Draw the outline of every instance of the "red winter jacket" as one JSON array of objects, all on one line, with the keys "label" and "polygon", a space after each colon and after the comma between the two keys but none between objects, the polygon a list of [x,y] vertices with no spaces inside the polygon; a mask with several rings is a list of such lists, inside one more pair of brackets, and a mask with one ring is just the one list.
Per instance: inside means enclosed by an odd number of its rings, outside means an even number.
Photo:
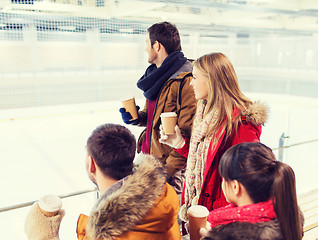
[{"label": "red winter jacket", "polygon": [[[225,139],[225,131],[222,136],[221,136],[217,146],[213,152],[211,149],[211,144],[208,151],[206,165],[204,173],[203,185],[201,191],[198,204],[202,205],[207,207],[209,211],[224,206],[228,204],[222,191],[221,186],[222,179],[221,178],[218,170],[219,162],[224,152],[232,146],[244,142],[256,142],[260,141],[260,137],[262,130],[262,125],[265,123],[267,114],[267,107],[257,102],[252,104],[251,105],[246,112],[249,113],[241,116],[241,122],[238,127],[237,132],[230,137],[226,142]],[[189,146],[189,140],[186,140],[186,146],[181,149],[175,150],[179,153],[187,158]],[[182,205],[184,202],[184,197],[185,183],[184,185],[182,197]]]}]

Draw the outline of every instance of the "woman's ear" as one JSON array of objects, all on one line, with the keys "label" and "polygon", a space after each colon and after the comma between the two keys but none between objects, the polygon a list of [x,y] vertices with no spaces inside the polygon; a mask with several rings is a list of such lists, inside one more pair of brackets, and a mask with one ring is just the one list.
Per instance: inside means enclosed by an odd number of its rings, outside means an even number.
[{"label": "woman's ear", "polygon": [[236,205],[238,206],[242,206],[254,203],[243,184],[237,181],[238,180],[233,180],[232,187],[233,194],[236,196]]},{"label": "woman's ear", "polygon": [[231,186],[232,190],[236,197],[237,196],[241,193],[241,185],[237,180],[233,180],[232,182],[231,180]]}]

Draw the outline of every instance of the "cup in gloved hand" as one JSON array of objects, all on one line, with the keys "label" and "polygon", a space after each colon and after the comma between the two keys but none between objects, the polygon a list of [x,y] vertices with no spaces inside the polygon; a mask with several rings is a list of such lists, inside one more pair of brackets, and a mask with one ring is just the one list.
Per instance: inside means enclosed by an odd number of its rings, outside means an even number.
[{"label": "cup in gloved hand", "polygon": [[177,121],[177,114],[174,112],[164,112],[166,113],[161,113],[161,115],[160,116],[163,128],[164,131],[166,135],[175,134],[175,128]]},{"label": "cup in gloved hand", "polygon": [[[61,205],[54,202],[53,205],[47,201],[40,203],[40,201],[34,203],[30,209],[26,217],[25,222],[24,229],[28,240],[48,239],[53,240],[59,240],[59,230],[61,222],[65,214],[65,209],[60,209]],[[46,214],[49,212],[51,214]],[[45,211],[42,210],[45,209]]]},{"label": "cup in gloved hand", "polygon": [[51,195],[45,195],[39,199],[41,200],[38,201],[38,205],[40,209],[40,210],[45,216],[50,217],[57,215],[60,210],[62,206],[62,202],[60,198],[58,196],[50,194]]},{"label": "cup in gloved hand", "polygon": [[[138,118],[134,120],[132,120],[133,118],[130,113],[131,112],[126,111],[126,109],[124,108],[120,108],[119,111],[121,113],[123,121],[124,121],[124,123],[128,124],[137,125],[140,121],[140,119]],[[136,107],[138,113],[139,107],[139,106],[136,106]]]},{"label": "cup in gloved hand", "polygon": [[[213,228],[211,228],[211,225],[207,220],[206,225],[206,226],[199,229],[199,233],[202,239],[202,237],[207,237],[209,235],[209,231]],[[189,227],[189,221],[187,221],[184,226],[186,230],[187,234],[188,233],[190,232]]]},{"label": "cup in gloved hand", "polygon": [[132,121],[138,119],[138,111],[136,106],[135,99],[134,97],[129,97],[121,100],[123,108],[125,108],[126,111],[130,113],[132,118],[128,120]]},{"label": "cup in gloved hand", "polygon": [[192,205],[188,210],[189,225],[189,229],[190,239],[193,240],[199,240],[201,239],[201,235],[200,231],[202,231],[201,228],[206,228],[207,224],[207,220],[209,213],[208,209],[204,206],[198,205]]},{"label": "cup in gloved hand", "polygon": [[159,128],[160,130],[160,135],[159,142],[167,145],[176,149],[179,149],[183,147],[185,143],[185,140],[181,133],[180,129],[176,124],[174,128],[175,133],[173,134],[167,135],[164,130],[162,125],[161,124]]}]

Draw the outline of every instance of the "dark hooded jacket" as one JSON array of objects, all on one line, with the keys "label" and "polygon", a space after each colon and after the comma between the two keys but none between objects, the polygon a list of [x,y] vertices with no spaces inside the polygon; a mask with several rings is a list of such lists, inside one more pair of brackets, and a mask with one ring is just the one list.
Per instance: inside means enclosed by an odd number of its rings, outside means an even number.
[{"label": "dark hooded jacket", "polygon": [[203,240],[283,240],[281,233],[279,223],[277,219],[272,221],[263,222],[257,223],[239,222],[235,222],[225,225],[219,225],[213,228],[209,233],[207,237],[203,238]]},{"label": "dark hooded jacket", "polygon": [[[244,222],[234,222],[224,225],[219,225],[212,228],[209,232],[207,236],[200,240],[284,240],[280,229],[280,225],[278,219],[269,221],[256,223]],[[301,224],[302,228],[304,224],[304,217],[303,213],[299,210]]]}]

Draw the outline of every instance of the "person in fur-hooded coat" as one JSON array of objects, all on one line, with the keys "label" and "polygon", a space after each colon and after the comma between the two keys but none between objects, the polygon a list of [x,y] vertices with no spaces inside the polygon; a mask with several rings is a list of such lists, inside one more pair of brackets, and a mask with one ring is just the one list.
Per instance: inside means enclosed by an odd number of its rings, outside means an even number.
[{"label": "person in fur-hooded coat", "polygon": [[186,138],[180,134],[180,130],[178,126],[175,127],[176,134],[166,135],[161,127],[161,137],[159,141],[173,147],[175,151],[187,158],[186,177],[182,195],[182,204],[179,216],[185,223],[188,219],[187,212],[192,205],[202,205],[208,208],[209,211],[228,205],[221,188],[221,178],[218,172],[219,161],[224,152],[232,146],[244,142],[258,142],[260,139],[262,128],[267,119],[268,108],[263,104],[259,102],[254,102],[245,96],[241,91],[238,84],[238,80],[233,66],[229,59],[222,53],[212,53],[203,56],[194,61],[193,73],[193,79],[190,84],[193,88],[198,102],[190,139]]},{"label": "person in fur-hooded coat", "polygon": [[[221,188],[221,180],[218,170],[219,161],[225,151],[232,146],[244,142],[259,142],[262,130],[262,126],[266,122],[268,109],[265,105],[259,102],[253,102],[245,112],[234,111],[234,115],[240,120],[236,132],[235,130],[227,140],[226,137],[226,130],[222,132],[222,128],[220,128],[216,134],[210,138],[209,149],[207,150],[207,154],[205,166],[202,178],[202,184],[200,193],[197,196],[198,204],[206,206],[211,211],[227,204]],[[214,146],[210,146],[213,144],[213,140],[216,136],[220,137]]]},{"label": "person in fur-hooded coat", "polygon": [[[195,124],[191,141],[192,141],[192,146],[195,140],[203,145],[200,156],[205,156],[205,161],[204,166],[196,163],[198,158],[191,162],[192,157],[195,153],[194,149],[187,146],[187,141],[183,149],[177,149],[180,153],[186,156],[189,155],[188,160],[187,177],[189,181],[192,175],[196,179],[191,187],[190,181],[184,185],[183,199],[185,199],[185,205],[182,206],[180,214],[181,219],[187,220],[187,216],[186,212],[189,207],[197,204],[205,206],[211,211],[228,204],[222,191],[221,186],[221,178],[218,171],[219,162],[224,152],[232,146],[244,142],[259,142],[262,130],[262,125],[266,122],[268,109],[265,105],[259,102],[253,102],[246,111],[241,112],[236,109],[233,115],[240,120],[236,130],[226,139],[226,130],[219,129],[216,134],[210,136],[208,130],[203,133],[195,129],[204,129],[201,124]],[[198,109],[195,121],[204,123],[207,121],[202,121],[202,112],[204,108],[204,102],[198,105]],[[188,152],[184,149],[189,149],[189,152]],[[198,136],[194,135],[199,132]],[[203,149],[205,145],[207,149]],[[192,168],[191,166],[196,166]]]},{"label": "person in fur-hooded coat", "polygon": [[166,181],[166,171],[161,162],[151,155],[143,155],[143,162],[132,175],[118,182],[105,192],[96,204],[89,217],[81,215],[78,221],[77,231],[79,240],[86,239],[151,239],[155,240],[158,239],[174,240],[181,239],[177,218],[179,209],[179,202],[177,194],[171,186]]},{"label": "person in fur-hooded coat", "polygon": [[[109,123],[98,126],[87,140],[87,149],[86,168],[88,176],[92,182],[96,184],[101,195],[91,212],[89,217],[81,213],[77,223],[77,235],[79,240],[105,240],[110,239],[125,240],[143,239],[164,240],[176,240],[181,239],[180,231],[177,219],[179,208],[179,199],[174,189],[166,182],[167,172],[163,164],[156,157],[149,155],[140,155],[138,161],[139,165],[135,167],[136,140],[133,134],[124,126]],[[46,217],[35,204],[30,210],[25,224],[26,234],[29,240],[50,239],[59,239],[59,227],[65,211],[60,211],[56,216]]]}]

